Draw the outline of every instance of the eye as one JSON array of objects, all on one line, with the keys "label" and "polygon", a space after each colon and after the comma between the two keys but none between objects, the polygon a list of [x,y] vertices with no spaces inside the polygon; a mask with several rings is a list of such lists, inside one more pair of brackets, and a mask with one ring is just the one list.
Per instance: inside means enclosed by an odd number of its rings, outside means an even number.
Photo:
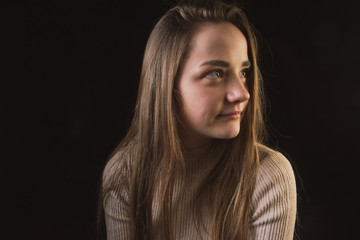
[{"label": "eye", "polygon": [[224,72],[222,70],[218,69],[216,70],[214,70],[210,72],[205,75],[205,78],[212,79],[216,79],[225,77],[224,76]]},{"label": "eye", "polygon": [[250,69],[248,68],[243,70],[240,72],[240,77],[243,78],[247,78],[249,74]]}]

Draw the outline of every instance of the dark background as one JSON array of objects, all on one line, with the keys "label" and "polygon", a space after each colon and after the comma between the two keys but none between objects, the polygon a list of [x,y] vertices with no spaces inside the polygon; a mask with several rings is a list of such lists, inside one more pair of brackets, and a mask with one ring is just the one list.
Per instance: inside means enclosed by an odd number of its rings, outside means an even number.
[{"label": "dark background", "polygon": [[[36,0],[23,3],[14,0],[11,4],[0,2],[0,28],[2,41],[1,54],[4,61],[1,65],[1,168],[1,239],[95,239],[97,197],[100,175],[108,155],[126,133],[131,120],[135,102],[143,52],[148,35],[156,22],[169,6],[162,1],[133,1],[121,4],[119,0],[65,1]],[[243,8],[262,36],[261,45],[261,65],[269,102],[268,117],[273,144],[278,146],[289,158],[297,170],[299,221],[297,232],[300,239],[349,239],[357,232],[359,208],[357,169],[359,157],[357,146],[359,133],[360,85],[359,62],[360,44],[359,10],[354,1],[321,1],[249,0],[242,3]]]}]

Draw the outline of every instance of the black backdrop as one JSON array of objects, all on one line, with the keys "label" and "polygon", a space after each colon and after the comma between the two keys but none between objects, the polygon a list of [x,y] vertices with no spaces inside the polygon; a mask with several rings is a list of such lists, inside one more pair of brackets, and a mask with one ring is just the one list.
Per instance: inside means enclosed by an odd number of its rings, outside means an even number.
[{"label": "black backdrop", "polygon": [[[135,1],[120,4],[120,0],[109,0],[45,1],[35,0],[22,3],[14,1],[10,4],[1,3],[1,39],[6,41],[0,46],[3,58],[1,84],[1,188],[2,224],[1,239],[94,239],[98,187],[101,172],[108,155],[124,135],[131,121],[145,44],[152,27],[169,6],[162,1]],[[360,19],[355,1],[321,1],[249,0],[242,3],[244,9],[261,34],[261,65],[265,81],[266,92],[271,105],[268,111],[268,117],[273,143],[289,157],[298,173],[297,178],[299,193],[299,226],[297,231],[300,239],[348,239],[356,232],[358,211],[357,182],[359,120],[360,94],[359,53],[360,31],[358,24]]]}]

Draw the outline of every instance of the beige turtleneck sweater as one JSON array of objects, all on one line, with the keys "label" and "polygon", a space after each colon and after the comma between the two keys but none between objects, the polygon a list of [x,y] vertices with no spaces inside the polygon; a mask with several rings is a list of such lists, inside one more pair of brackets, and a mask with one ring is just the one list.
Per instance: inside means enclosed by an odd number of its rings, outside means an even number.
[{"label": "beige turtleneck sweater", "polygon": [[[296,185],[293,171],[291,166],[287,159],[281,154],[276,152],[272,152],[264,159],[262,159],[253,195],[252,207],[254,210],[250,222],[250,233],[249,240],[288,240],[293,239],[296,214]],[[200,236],[192,219],[192,213],[190,200],[194,195],[196,188],[196,177],[204,161],[205,154],[200,151],[193,151],[185,154],[186,162],[190,164],[185,178],[175,190],[174,198],[175,214],[175,240],[209,239],[209,234],[203,231]],[[129,202],[129,196],[128,179],[124,177],[117,190],[109,192],[104,199],[104,207],[107,235],[107,240],[130,240],[135,230]],[[118,153],[110,160],[105,168],[103,179],[105,184],[113,173],[124,170],[118,165],[121,154]],[[209,226],[210,223],[205,219],[205,226]],[[192,184],[185,184],[190,180]],[[156,218],[156,204],[154,210]]]}]

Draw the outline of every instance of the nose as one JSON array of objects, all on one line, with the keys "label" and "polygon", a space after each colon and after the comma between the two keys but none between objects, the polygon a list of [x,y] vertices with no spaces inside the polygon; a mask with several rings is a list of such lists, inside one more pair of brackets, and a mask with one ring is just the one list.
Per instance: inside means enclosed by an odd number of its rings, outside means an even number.
[{"label": "nose", "polygon": [[226,96],[226,100],[231,103],[238,103],[247,101],[250,97],[250,95],[245,82],[244,81],[244,80],[237,76],[232,77],[234,78],[229,79],[228,84]]}]

